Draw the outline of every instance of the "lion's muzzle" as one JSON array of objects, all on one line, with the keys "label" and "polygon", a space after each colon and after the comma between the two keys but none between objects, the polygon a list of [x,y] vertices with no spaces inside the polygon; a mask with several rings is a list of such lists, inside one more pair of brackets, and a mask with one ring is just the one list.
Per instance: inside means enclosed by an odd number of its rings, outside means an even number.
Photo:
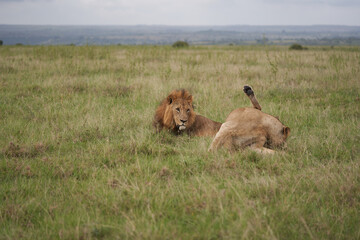
[{"label": "lion's muzzle", "polygon": [[182,125],[180,127],[179,125],[179,130],[185,130],[186,128],[186,126]]}]

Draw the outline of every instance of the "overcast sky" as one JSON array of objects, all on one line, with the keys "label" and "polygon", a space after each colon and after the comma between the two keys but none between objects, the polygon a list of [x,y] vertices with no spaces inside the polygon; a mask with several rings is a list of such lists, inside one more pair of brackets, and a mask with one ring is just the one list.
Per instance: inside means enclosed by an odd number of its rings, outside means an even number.
[{"label": "overcast sky", "polygon": [[127,25],[144,24],[151,25],[155,24],[168,25],[235,25],[239,24],[254,25],[308,25],[321,24],[334,25],[360,25],[360,0],[0,0],[0,24],[81,25]]}]

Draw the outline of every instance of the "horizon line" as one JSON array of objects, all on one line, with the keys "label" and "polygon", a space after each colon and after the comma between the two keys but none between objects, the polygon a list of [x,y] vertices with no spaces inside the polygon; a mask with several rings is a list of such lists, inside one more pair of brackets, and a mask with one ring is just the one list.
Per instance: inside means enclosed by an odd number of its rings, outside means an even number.
[{"label": "horizon line", "polygon": [[330,26],[339,27],[360,27],[360,25],[356,25],[336,24],[305,24],[303,25],[299,24],[281,25],[279,24],[269,25],[235,24],[221,24],[217,25],[217,24],[213,25],[209,24],[210,25],[201,25],[203,24],[195,25],[182,25],[154,24],[28,24],[24,23],[24,24],[1,23],[0,23],[0,26],[5,26],[3,25],[10,26],[67,26],[71,27],[74,26],[78,27],[83,26],[106,27],[113,26],[111,27],[121,26],[132,27],[145,26],[152,27],[156,26],[169,27],[221,27],[238,26],[261,27],[315,27],[319,26],[324,27],[325,26],[332,27]]}]

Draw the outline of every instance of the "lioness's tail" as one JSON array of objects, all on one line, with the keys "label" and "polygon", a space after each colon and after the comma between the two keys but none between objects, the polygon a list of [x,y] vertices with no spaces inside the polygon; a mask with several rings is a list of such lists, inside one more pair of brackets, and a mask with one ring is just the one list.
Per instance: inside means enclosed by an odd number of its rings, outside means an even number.
[{"label": "lioness's tail", "polygon": [[253,107],[261,111],[261,107],[256,98],[254,92],[250,86],[244,86],[243,90],[247,96],[248,96],[250,100],[253,105]]}]

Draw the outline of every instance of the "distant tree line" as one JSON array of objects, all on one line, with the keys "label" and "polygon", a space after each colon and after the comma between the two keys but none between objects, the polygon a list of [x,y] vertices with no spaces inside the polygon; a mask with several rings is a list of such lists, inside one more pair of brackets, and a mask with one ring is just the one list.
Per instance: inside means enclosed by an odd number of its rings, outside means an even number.
[{"label": "distant tree line", "polygon": [[291,50],[306,50],[309,48],[304,47],[300,44],[295,43],[293,44],[288,48]]},{"label": "distant tree line", "polygon": [[173,43],[172,47],[177,48],[182,48],[189,47],[189,44],[185,41],[175,41],[177,42]]}]

